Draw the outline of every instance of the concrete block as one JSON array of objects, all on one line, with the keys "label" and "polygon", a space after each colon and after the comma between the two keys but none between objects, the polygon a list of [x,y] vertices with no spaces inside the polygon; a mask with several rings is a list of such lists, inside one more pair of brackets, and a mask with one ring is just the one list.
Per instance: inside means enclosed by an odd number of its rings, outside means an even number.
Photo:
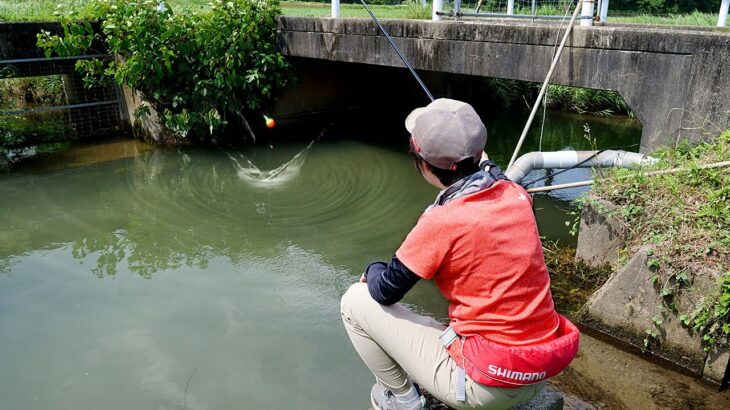
[{"label": "concrete block", "polygon": [[[154,109],[154,105],[146,99],[142,93],[129,87],[124,86],[122,91],[125,105],[125,110],[126,118],[132,127],[135,137],[153,143],[159,143],[167,141],[173,138],[170,132],[165,128],[158,112]],[[143,107],[148,107],[149,114],[138,117],[134,114]]]},{"label": "concrete block", "polygon": [[726,349],[721,349],[713,348],[708,353],[703,374],[703,378],[712,382],[719,384],[721,384],[730,365],[730,352]]},{"label": "concrete block", "polygon": [[617,262],[619,254],[624,242],[624,229],[620,221],[614,216],[617,206],[607,201],[602,200],[588,203],[584,208],[581,214],[576,253],[576,258],[582,260],[591,266],[612,265]]},{"label": "concrete block", "polygon": [[[580,322],[618,340],[643,349],[647,329],[657,332],[657,338],[651,342],[650,353],[656,356],[681,366],[698,375],[703,373],[707,356],[702,347],[700,336],[683,326],[674,313],[664,306],[665,302],[658,294],[651,279],[654,273],[647,265],[648,249],[644,248],[635,253],[627,263],[606,282],[590,299],[579,315]],[[716,272],[695,272],[692,287],[684,290],[673,299],[679,311],[689,311],[705,295],[712,290],[718,276]],[[653,320],[654,317],[662,319],[662,325],[656,326]]]}]

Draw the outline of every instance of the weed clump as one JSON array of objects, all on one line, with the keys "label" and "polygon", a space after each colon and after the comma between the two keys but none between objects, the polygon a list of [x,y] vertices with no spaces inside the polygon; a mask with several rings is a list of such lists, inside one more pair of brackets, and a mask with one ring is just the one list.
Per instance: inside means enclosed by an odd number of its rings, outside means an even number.
[{"label": "weed clump", "polygon": [[[647,265],[657,274],[651,279],[663,301],[662,313],[673,312],[685,326],[701,334],[706,348],[716,344],[728,345],[730,336],[730,167],[706,168],[701,166],[730,160],[730,129],[713,141],[693,146],[685,143],[673,149],[664,149],[652,154],[660,160],[652,166],[639,169],[611,169],[598,178],[591,198],[607,200],[617,205],[616,216],[624,225],[626,235],[624,255],[631,255],[643,247],[649,247]],[[678,307],[674,300],[680,292],[693,286],[698,278],[711,272],[720,273],[715,288],[691,307]],[[680,172],[660,173],[655,171],[682,168]]]},{"label": "weed clump", "polygon": [[543,252],[547,268],[550,275],[552,296],[557,309],[563,314],[570,315],[578,312],[592,294],[606,282],[612,273],[612,268],[608,265],[597,267],[590,266],[581,260],[576,260],[575,255],[576,251],[575,247],[567,247],[551,241],[543,241]]}]

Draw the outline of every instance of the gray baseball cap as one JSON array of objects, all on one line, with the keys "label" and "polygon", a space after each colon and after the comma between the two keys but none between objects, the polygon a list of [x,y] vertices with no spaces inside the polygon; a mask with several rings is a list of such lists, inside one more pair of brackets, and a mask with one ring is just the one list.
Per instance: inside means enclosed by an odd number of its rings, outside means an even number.
[{"label": "gray baseball cap", "polygon": [[450,170],[454,167],[456,163],[470,157],[474,157],[478,162],[487,140],[487,131],[481,119],[471,105],[460,101],[442,98],[434,101],[425,107],[418,108],[412,111],[405,121],[405,126],[412,136],[412,144],[419,155],[428,163],[438,168]]}]

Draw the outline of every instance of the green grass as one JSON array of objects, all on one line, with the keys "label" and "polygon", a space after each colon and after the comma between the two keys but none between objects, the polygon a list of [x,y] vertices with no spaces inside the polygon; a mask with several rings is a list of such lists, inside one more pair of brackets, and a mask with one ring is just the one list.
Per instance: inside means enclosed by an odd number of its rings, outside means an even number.
[{"label": "green grass", "polygon": [[[59,3],[64,2],[66,9],[72,8],[80,11],[80,18],[91,15],[84,8],[91,0],[0,0],[0,22],[33,21],[58,20],[53,14]],[[211,0],[168,0],[169,3],[176,7],[207,7],[206,4]]]},{"label": "green grass", "polygon": [[[53,13],[60,0],[0,0],[0,22],[7,21],[29,21],[50,20],[54,19]],[[609,11],[609,23],[626,23],[695,26],[714,26],[717,21],[717,14],[696,12],[685,14],[662,16],[643,15],[625,16],[612,16]],[[423,10],[420,5],[420,0],[416,0],[411,2],[407,1],[400,5],[371,5],[370,7],[379,18],[409,19],[416,18],[426,19],[430,17],[430,8]],[[281,6],[283,14],[289,16],[317,16],[322,17],[330,15],[330,3],[282,1]],[[340,17],[352,17],[369,18],[368,14],[360,4],[340,4]],[[206,8],[209,0],[168,0],[175,7],[185,7]],[[64,0],[68,4],[74,5],[81,9],[90,0]],[[85,15],[82,10],[81,16]]]},{"label": "green grass", "polygon": [[0,110],[10,110],[25,106],[29,104],[58,104],[62,102],[63,98],[63,86],[60,74],[53,76],[31,77],[7,79],[0,79]]},{"label": "green grass", "polygon": [[607,265],[596,267],[591,267],[582,261],[575,258],[576,249],[572,247],[567,247],[552,241],[543,240],[543,251],[546,264],[550,275],[552,295],[557,309],[562,313],[571,316],[579,311],[593,293],[599,289],[608,279],[612,272],[612,268]]},{"label": "green grass", "polygon": [[[398,5],[371,5],[369,6],[378,18],[404,19],[421,18],[430,18],[430,7],[423,12],[419,1]],[[299,2],[281,2],[282,14],[289,16],[317,16],[319,17],[330,16],[331,11],[331,7],[330,3]],[[340,17],[346,17],[369,18],[369,15],[361,4],[340,4]]]},{"label": "green grass", "polygon": [[694,13],[685,14],[662,16],[656,16],[645,14],[630,16],[613,16],[609,13],[608,19],[609,23],[632,23],[641,24],[664,25],[697,26],[716,26],[718,17],[716,13],[704,13],[695,11]]},{"label": "green grass", "polygon": [[[60,0],[0,0],[0,21],[31,21],[52,20],[56,19],[53,14]],[[297,2],[282,2],[281,6],[283,15],[296,16],[315,16],[322,17],[329,16],[331,12],[331,3]],[[374,13],[380,18],[415,18],[418,10],[411,4],[401,5],[374,5],[370,6]],[[355,17],[368,18],[369,16],[361,4],[340,4],[340,17]],[[209,0],[169,0],[169,3],[175,7],[183,7],[206,8]],[[81,16],[88,15],[83,12],[84,6],[90,0],[64,0],[69,4],[81,10]],[[430,8],[424,14],[421,18],[430,18]]]},{"label": "green grass", "polygon": [[[55,20],[53,13],[56,9],[58,2],[57,0],[0,0],[0,22],[32,21]],[[82,10],[89,0],[66,0],[67,4],[77,9]],[[83,10],[80,17],[85,17]]]},{"label": "green grass", "polygon": [[[639,169],[608,169],[597,181],[589,202],[596,198],[604,199],[617,205],[618,209],[612,212],[626,229],[624,256],[628,257],[644,247],[649,247],[648,266],[656,273],[652,281],[663,302],[656,317],[676,316],[684,325],[700,333],[707,347],[716,344],[727,345],[730,340],[730,167],[700,170],[699,165],[730,161],[730,129],[713,141],[693,146],[681,143],[674,149],[665,148],[653,154],[660,160],[656,165]],[[722,275],[715,290],[706,294],[693,306],[679,306],[674,303],[681,292],[691,288],[699,276],[715,271]],[[683,167],[683,172],[650,176],[647,171]]]}]

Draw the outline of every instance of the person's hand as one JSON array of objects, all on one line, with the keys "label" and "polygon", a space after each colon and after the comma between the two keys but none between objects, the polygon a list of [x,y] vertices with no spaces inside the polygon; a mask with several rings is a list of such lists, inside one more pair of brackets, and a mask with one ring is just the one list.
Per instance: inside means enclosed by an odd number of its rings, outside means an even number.
[{"label": "person's hand", "polygon": [[363,273],[360,278],[359,281],[359,283],[367,283],[367,278],[366,273]]}]

